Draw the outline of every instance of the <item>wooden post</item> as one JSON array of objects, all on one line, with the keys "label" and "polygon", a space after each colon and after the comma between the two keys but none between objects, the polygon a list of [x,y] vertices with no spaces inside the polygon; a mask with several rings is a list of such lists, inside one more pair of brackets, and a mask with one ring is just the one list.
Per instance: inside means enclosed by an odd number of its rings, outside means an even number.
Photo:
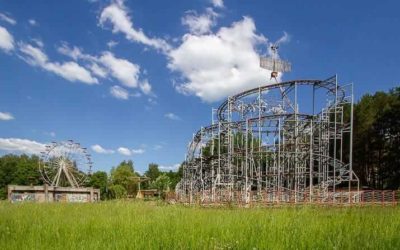
[{"label": "wooden post", "polygon": [[395,191],[392,191],[392,205],[395,206],[396,205],[395,198]]},{"label": "wooden post", "polygon": [[44,184],[44,188],[45,202],[48,202],[49,201],[48,192],[48,185],[46,184]]},{"label": "wooden post", "polygon": [[360,195],[361,202],[361,206],[365,205],[363,204],[364,202],[364,192],[361,192]]},{"label": "wooden post", "polygon": [[343,194],[342,196],[343,192],[341,189],[340,194],[340,205],[343,205]]},{"label": "wooden post", "polygon": [[372,204],[375,204],[375,191],[372,191]]},{"label": "wooden post", "polygon": [[90,202],[91,202],[95,201],[93,199],[94,192],[93,191],[93,187],[91,187],[90,190]]},{"label": "wooden post", "polygon": [[12,201],[11,196],[12,192],[11,187],[10,185],[7,186],[8,192],[8,199],[11,203]]},{"label": "wooden post", "polygon": [[349,200],[350,206],[352,206],[352,202],[353,196],[354,193],[350,191],[349,192]]}]

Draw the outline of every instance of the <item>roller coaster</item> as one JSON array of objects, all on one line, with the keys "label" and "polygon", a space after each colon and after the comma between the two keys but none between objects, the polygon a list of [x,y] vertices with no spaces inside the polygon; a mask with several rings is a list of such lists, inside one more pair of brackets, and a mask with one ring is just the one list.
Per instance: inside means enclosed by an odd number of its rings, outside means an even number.
[{"label": "roller coaster", "polygon": [[359,201],[359,181],[352,169],[353,99],[353,84],[339,85],[336,75],[325,80],[295,80],[271,84],[248,90],[227,98],[218,108],[212,110],[212,122],[210,126],[204,127],[195,133],[188,147],[183,169],[183,177],[176,187],[176,193],[178,200],[184,203],[219,204],[229,202],[246,205],[257,202],[266,204],[283,203],[331,203],[339,200],[353,204]]}]

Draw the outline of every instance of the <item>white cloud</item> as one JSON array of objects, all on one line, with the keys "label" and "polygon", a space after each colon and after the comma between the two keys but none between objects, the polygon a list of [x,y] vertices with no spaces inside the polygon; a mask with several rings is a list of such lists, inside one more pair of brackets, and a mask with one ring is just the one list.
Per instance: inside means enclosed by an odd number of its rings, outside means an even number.
[{"label": "white cloud", "polygon": [[107,45],[110,49],[114,47],[119,43],[117,42],[112,40],[108,42]]},{"label": "white cloud", "polygon": [[22,53],[28,56],[29,57],[23,57],[23,59],[27,61],[29,64],[34,65],[43,65],[44,68],[44,66],[48,60],[48,58],[46,54],[39,48],[37,48],[29,44],[21,43],[20,45],[20,49]]},{"label": "white cloud", "polygon": [[143,149],[133,149],[131,150],[132,154],[141,154],[145,153],[145,150]]},{"label": "white cloud", "polygon": [[34,19],[29,19],[28,21],[31,26],[37,26],[38,24],[38,22]]},{"label": "white cloud", "polygon": [[108,73],[106,69],[100,66],[96,63],[92,63],[90,67],[89,67],[93,74],[99,77],[103,78],[107,77]]},{"label": "white cloud", "polygon": [[145,150],[140,148],[138,149],[133,149],[131,150],[125,147],[120,147],[117,149],[118,153],[119,153],[126,156],[130,156],[134,154],[141,154],[145,153]]},{"label": "white cloud", "polygon": [[49,61],[47,56],[41,49],[25,43],[19,43],[19,49],[23,54],[22,58],[28,63],[33,66],[37,66],[45,70],[56,74],[60,76],[69,81],[74,82],[79,81],[88,84],[97,84],[98,80],[91,75],[90,71],[89,71],[75,62],[71,61],[62,63]]},{"label": "white cloud", "polygon": [[123,155],[128,156],[132,155],[132,153],[128,148],[122,147],[120,147],[117,149],[118,153],[119,153]]},{"label": "white cloud", "polygon": [[81,50],[77,47],[75,46],[72,48],[69,47],[68,44],[64,43],[59,47],[58,46],[57,51],[61,54],[65,55],[72,58],[72,59],[77,60],[82,56],[82,54]]},{"label": "white cloud", "polygon": [[[145,153],[145,150],[143,149],[133,149],[131,150],[125,147],[119,147],[117,150],[117,152],[121,154],[126,156],[130,156],[134,154],[141,154]],[[92,144],[91,149],[95,152],[101,154],[111,154],[115,153],[115,151],[111,149],[106,149],[101,146],[97,144],[93,145]]]},{"label": "white cloud", "polygon": [[115,85],[110,88],[110,94],[116,98],[119,99],[125,100],[129,99],[129,92],[123,88]]},{"label": "white cloud", "polygon": [[83,53],[82,49],[75,46],[70,48],[67,43],[64,42],[61,46],[57,48],[58,52],[71,58],[75,60],[84,60],[90,62],[91,64],[89,67],[92,73],[98,77],[105,78],[109,75],[116,79],[123,85],[131,88],[135,88],[139,87],[142,92],[147,95],[154,96],[152,92],[152,88],[150,84],[147,79],[141,81],[140,78],[141,70],[139,65],[131,62],[125,59],[119,58],[115,56],[112,52],[108,51],[103,52],[101,56],[99,57]]},{"label": "white cloud", "polygon": [[44,46],[44,44],[41,39],[37,38],[33,38],[31,39],[38,47],[43,48]]},{"label": "white cloud", "polygon": [[224,6],[223,0],[211,0],[211,2],[214,7],[223,8]]},{"label": "white cloud", "polygon": [[0,13],[0,20],[2,20],[12,25],[15,25],[17,23],[16,20],[7,15],[3,13]]},{"label": "white cloud", "polygon": [[79,58],[80,59],[91,61],[96,61],[97,59],[96,57],[83,53],[81,48],[74,46],[71,48],[66,42],[62,42],[61,46],[58,47],[57,50],[59,53],[69,57],[75,60],[76,62]]},{"label": "white cloud", "polygon": [[108,149],[106,149],[101,146],[97,144],[93,145],[92,144],[91,149],[95,152],[101,154],[113,154],[114,152],[114,150]]},{"label": "white cloud", "polygon": [[166,113],[164,116],[169,119],[172,120],[181,120],[181,118],[175,114],[173,113]]},{"label": "white cloud", "polygon": [[66,79],[73,82],[78,81],[83,82],[89,84],[97,84],[98,80],[92,76],[90,72],[86,69],[74,62],[68,62],[60,63],[62,64],[55,62],[57,63],[47,63],[45,69],[46,69],[57,74]]},{"label": "white cloud", "polygon": [[134,64],[127,60],[118,58],[114,56],[111,52],[104,52],[102,56],[99,58],[100,62],[110,70],[112,76],[120,81],[124,85],[128,87],[134,88],[138,86],[139,77],[140,71],[140,65]]},{"label": "white cloud", "polygon": [[152,92],[152,88],[147,79],[143,81],[139,84],[139,86],[140,88],[143,93],[147,95],[155,95]]},{"label": "white cloud", "polygon": [[180,165],[181,164],[175,164],[171,165],[160,165],[159,168],[161,171],[171,171],[169,170],[175,171],[179,169]]},{"label": "white cloud", "polygon": [[200,35],[203,34],[208,33],[210,32],[212,27],[216,25],[216,19],[218,16],[211,8],[207,8],[205,14],[200,15],[195,11],[191,11],[187,12],[186,16],[182,18],[182,24],[187,26],[192,34]]},{"label": "white cloud", "polygon": [[15,119],[13,115],[10,113],[4,112],[0,112],[0,120],[7,121]]},{"label": "white cloud", "polygon": [[169,53],[169,60],[168,67],[172,70],[181,73],[182,78],[179,82],[174,84],[176,89],[181,93],[189,95],[195,95],[207,102],[217,101],[228,96],[250,88],[257,87],[269,81],[269,77],[270,72],[259,67],[259,56],[256,50],[257,45],[262,44],[266,44],[267,40],[264,36],[256,34],[256,28],[253,20],[245,16],[242,20],[234,23],[229,27],[222,27],[215,33],[205,35],[187,34],[183,36],[181,45]]},{"label": "white cloud", "polygon": [[287,32],[283,32],[284,34],[281,38],[280,37],[276,43],[276,44],[280,45],[278,44],[286,43],[290,41],[290,37],[288,33]]},{"label": "white cloud", "polygon": [[154,145],[153,149],[155,150],[159,150],[163,148],[163,146],[161,145]]},{"label": "white cloud", "polygon": [[147,45],[165,52],[169,50],[170,46],[167,42],[162,39],[154,38],[150,38],[140,29],[133,28],[133,24],[129,15],[128,10],[124,5],[123,0],[115,0],[110,5],[103,9],[100,15],[99,22],[103,28],[107,22],[112,24],[112,33],[121,33],[125,34],[126,38],[131,41],[138,42]]},{"label": "white cloud", "polygon": [[41,154],[39,153],[45,150],[45,144],[40,143],[38,142],[25,139],[13,138],[0,138],[0,150],[8,151],[13,152],[17,152],[29,154]]},{"label": "white cloud", "polygon": [[4,27],[0,26],[0,49],[4,50],[5,52],[9,52],[14,49],[14,41],[13,37]]}]

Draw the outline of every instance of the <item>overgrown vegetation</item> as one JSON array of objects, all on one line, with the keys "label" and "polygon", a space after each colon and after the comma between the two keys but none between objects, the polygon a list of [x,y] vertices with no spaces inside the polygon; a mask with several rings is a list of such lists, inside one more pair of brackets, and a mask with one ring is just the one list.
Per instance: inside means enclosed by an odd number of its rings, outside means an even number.
[{"label": "overgrown vegetation", "polygon": [[[353,169],[361,181],[361,185],[376,189],[399,189],[400,185],[400,87],[387,92],[378,92],[373,95],[365,95],[354,106],[354,140]],[[111,170],[110,174],[101,171],[93,173],[90,177],[88,185],[101,189],[102,199],[108,199],[130,197],[134,197],[137,191],[139,173],[135,172],[133,161],[124,161]],[[6,155],[0,158],[0,199],[6,199],[6,185],[10,184],[27,185],[39,185],[43,184],[38,171],[38,156]],[[158,165],[152,163],[144,175],[151,179],[140,184],[143,189],[156,189],[161,193],[168,190],[174,190],[182,175],[182,168],[177,172],[162,172],[158,169]],[[206,158],[211,155],[211,144],[203,152]],[[242,141],[242,134],[238,134],[234,140]],[[344,142],[347,146],[350,140],[346,137]],[[217,148],[217,143],[213,146]]]},{"label": "overgrown vegetation", "polygon": [[303,207],[235,209],[187,207],[151,202],[110,201],[93,204],[39,204],[35,203],[13,204],[0,201],[0,249],[400,249],[399,231],[400,227],[400,207],[363,207],[343,208]]},{"label": "overgrown vegetation", "polygon": [[38,164],[39,158],[36,156],[31,156],[23,155],[19,156],[15,155],[6,155],[0,158],[0,199],[7,199],[7,193],[6,186],[10,184],[23,185],[42,185],[43,181],[41,180],[39,171],[38,170]]},{"label": "overgrown vegetation", "polygon": [[[160,195],[169,190],[174,190],[182,175],[182,171],[181,167],[177,172],[172,171],[166,172],[160,171],[157,164],[151,163],[148,170],[143,176],[135,171],[133,161],[123,161],[117,166],[112,168],[109,174],[103,171],[98,171],[88,176],[87,186],[91,186],[95,188],[99,188],[101,193],[101,199],[117,199],[131,197],[135,197],[139,184],[139,177],[148,177],[147,181],[141,183],[142,189],[156,189]],[[43,185],[43,181],[38,170],[38,164],[39,158],[36,156],[18,155],[6,155],[0,158],[0,199],[7,199],[7,193],[6,186],[10,184],[19,185]]]}]

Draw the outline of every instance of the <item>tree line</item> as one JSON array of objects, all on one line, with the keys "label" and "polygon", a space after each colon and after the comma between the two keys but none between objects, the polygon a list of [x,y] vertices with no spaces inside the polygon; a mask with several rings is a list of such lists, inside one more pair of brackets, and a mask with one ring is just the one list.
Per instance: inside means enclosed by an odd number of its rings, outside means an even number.
[{"label": "tree line", "polygon": [[[374,189],[400,189],[400,86],[387,92],[377,92],[372,95],[368,94],[363,96],[354,106],[354,112],[353,159],[353,169],[360,180],[361,185]],[[128,197],[134,197],[139,186],[140,177],[147,177],[148,179],[140,183],[141,189],[155,189],[161,197],[168,190],[174,190],[176,185],[182,177],[182,165],[177,172],[165,172],[160,171],[157,164],[150,164],[147,171],[142,175],[136,172],[132,161],[123,161],[117,166],[112,168],[110,172],[98,171],[89,176],[87,185],[101,189],[102,199],[110,199]],[[43,184],[38,168],[39,157],[34,155],[14,155],[10,154],[0,157],[0,199],[5,199],[7,195],[6,186],[10,184],[23,185],[39,185]],[[204,154],[209,156],[210,152],[205,150]],[[348,137],[344,143],[349,143]]]},{"label": "tree line", "polygon": [[374,189],[399,189],[400,185],[400,86],[387,92],[377,92],[373,95],[364,95],[354,107],[354,134],[353,138],[354,142],[353,147],[354,152],[353,157],[353,169],[360,179],[361,184]]},{"label": "tree line", "polygon": [[[84,185],[100,189],[101,195],[101,199],[114,199],[131,197],[135,197],[139,186],[139,181],[143,181],[140,183],[141,189],[152,189],[157,190],[157,195],[161,197],[170,190],[174,190],[182,175],[182,165],[175,173],[174,171],[164,172],[160,171],[158,165],[154,163],[149,164],[148,170],[142,175],[135,171],[133,161],[123,161],[117,166],[112,168],[110,173],[103,171],[97,171],[87,176],[87,181]],[[0,199],[7,199],[7,185],[43,185],[44,183],[38,170],[39,157],[35,155],[16,155],[11,154],[0,157]]]},{"label": "tree line", "polygon": [[182,166],[176,171],[163,172],[159,170],[158,164],[153,163],[149,164],[148,169],[143,175],[135,171],[133,162],[131,160],[122,162],[117,166],[112,168],[109,177],[105,171],[98,171],[92,174],[89,178],[88,185],[100,189],[100,191],[103,195],[103,199],[116,199],[129,197],[134,198],[138,191],[138,188],[145,189],[152,189],[157,191],[157,195],[161,198],[163,198],[166,192],[174,191],[177,184],[180,180],[182,176]]}]

